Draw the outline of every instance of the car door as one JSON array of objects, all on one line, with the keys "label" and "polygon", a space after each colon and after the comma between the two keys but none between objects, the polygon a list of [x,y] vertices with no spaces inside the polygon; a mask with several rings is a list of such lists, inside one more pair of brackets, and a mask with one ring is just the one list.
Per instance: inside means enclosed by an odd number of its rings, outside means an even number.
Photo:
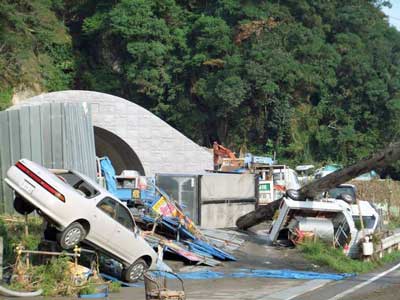
[{"label": "car door", "polygon": [[87,237],[98,246],[106,250],[111,251],[112,249],[109,244],[110,240],[114,233],[117,225],[114,219],[116,214],[118,203],[117,201],[109,197],[106,197],[101,200],[97,204],[92,216],[91,223],[90,237],[91,238]]},{"label": "car door", "polygon": [[117,221],[116,230],[112,237],[111,243],[112,243],[114,248],[122,259],[129,263],[133,263],[138,257],[139,253],[141,243],[137,243],[138,236],[135,232],[135,225],[132,216],[127,208],[118,202],[115,220]]}]

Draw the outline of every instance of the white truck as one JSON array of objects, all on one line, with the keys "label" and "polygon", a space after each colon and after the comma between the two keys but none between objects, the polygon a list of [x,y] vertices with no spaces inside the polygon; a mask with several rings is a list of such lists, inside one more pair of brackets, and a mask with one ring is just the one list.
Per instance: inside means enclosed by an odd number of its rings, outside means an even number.
[{"label": "white truck", "polygon": [[380,218],[373,205],[366,201],[355,201],[355,186],[348,184],[342,184],[335,188],[328,191],[321,199],[312,201],[297,201],[295,192],[288,191],[282,201],[279,209],[279,213],[273,223],[269,236],[272,242],[277,242],[280,240],[287,240],[296,244],[306,237],[315,237],[330,242],[337,247],[343,247],[351,257],[357,257],[359,254],[359,242],[364,238],[373,234],[378,227]]}]

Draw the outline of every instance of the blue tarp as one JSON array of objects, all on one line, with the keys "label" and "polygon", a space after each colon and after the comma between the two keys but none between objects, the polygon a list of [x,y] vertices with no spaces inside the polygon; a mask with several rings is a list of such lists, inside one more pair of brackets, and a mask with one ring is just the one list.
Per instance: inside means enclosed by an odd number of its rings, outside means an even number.
[{"label": "blue tarp", "polygon": [[[279,278],[292,279],[311,280],[316,279],[341,280],[345,279],[349,277],[355,276],[355,274],[345,274],[325,273],[309,272],[305,271],[283,270],[257,269],[236,269],[229,273],[220,272],[205,270],[207,271],[198,271],[192,272],[178,273],[179,277],[183,279],[194,280],[216,279],[227,278]],[[169,277],[173,279],[173,276]]]},{"label": "blue tarp", "polygon": [[[275,278],[294,279],[307,280],[322,279],[338,281],[355,276],[355,274],[349,274],[323,273],[303,271],[287,270],[254,269],[236,269],[229,273],[205,270],[206,271],[198,271],[177,273],[180,278],[184,280],[204,280],[211,279],[234,278]],[[112,276],[101,273],[101,275],[104,279],[114,281],[120,282],[122,286],[133,287],[142,287],[144,283],[129,283],[123,282]],[[169,279],[175,279],[177,278],[168,272],[158,271],[152,271],[151,273],[161,275],[159,276],[164,276]]]},{"label": "blue tarp", "polygon": [[109,158],[108,157],[104,157],[100,159],[101,170],[105,178],[107,189],[109,192],[117,196],[116,175],[115,171]]}]

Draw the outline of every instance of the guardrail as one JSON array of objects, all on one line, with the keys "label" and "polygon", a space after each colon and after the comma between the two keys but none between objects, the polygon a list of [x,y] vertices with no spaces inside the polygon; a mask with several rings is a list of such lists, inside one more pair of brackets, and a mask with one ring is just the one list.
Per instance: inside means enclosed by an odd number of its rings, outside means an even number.
[{"label": "guardrail", "polygon": [[390,253],[394,250],[400,250],[400,232],[387,237],[382,239],[376,246],[375,244],[375,249],[374,254],[380,258],[382,258],[385,252]]}]

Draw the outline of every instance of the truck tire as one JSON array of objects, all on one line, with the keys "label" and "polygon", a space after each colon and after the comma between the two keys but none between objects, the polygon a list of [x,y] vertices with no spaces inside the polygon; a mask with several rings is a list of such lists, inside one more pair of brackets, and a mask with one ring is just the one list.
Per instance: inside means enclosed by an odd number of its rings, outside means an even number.
[{"label": "truck tire", "polygon": [[82,225],[81,224],[77,222],[73,222],[65,229],[57,234],[57,240],[61,247],[66,250],[71,249],[73,248],[83,240],[86,236],[86,232]]},{"label": "truck tire", "polygon": [[19,213],[23,215],[26,215],[32,213],[35,209],[35,207],[21,196],[22,195],[16,194],[15,197],[13,204],[15,210]]},{"label": "truck tire", "polygon": [[131,283],[137,282],[143,275],[149,267],[145,261],[141,258],[139,258],[131,265],[127,268],[124,268],[122,272],[122,276],[121,276],[123,281]]}]

